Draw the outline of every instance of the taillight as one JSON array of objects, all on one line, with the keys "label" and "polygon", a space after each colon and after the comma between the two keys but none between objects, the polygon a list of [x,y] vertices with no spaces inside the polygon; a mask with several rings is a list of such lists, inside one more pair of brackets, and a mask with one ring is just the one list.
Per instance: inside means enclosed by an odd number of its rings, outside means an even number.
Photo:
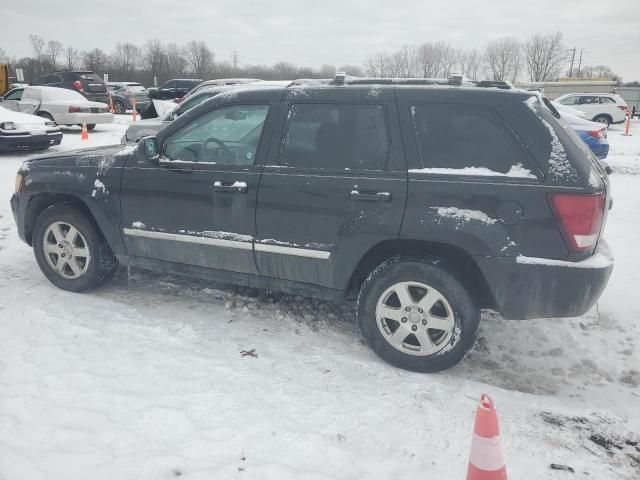
[{"label": "taillight", "polygon": [[593,195],[573,194],[549,194],[549,200],[566,242],[571,252],[586,252],[594,248],[597,243],[605,211],[605,193]]},{"label": "taillight", "polygon": [[73,86],[77,91],[82,92],[84,91],[83,86],[81,82],[79,81],[74,81],[73,84]]},{"label": "taillight", "polygon": [[624,105],[625,106],[621,105],[617,105],[618,108],[626,112],[628,110],[628,106]]},{"label": "taillight", "polygon": [[182,98],[174,98],[174,103],[178,104],[182,102]]},{"label": "taillight", "polygon": [[598,130],[593,130],[595,131],[589,131],[588,134],[590,136],[597,139],[602,138],[603,138],[603,136],[602,132]]},{"label": "taillight", "polygon": [[68,111],[70,113],[77,113],[81,112],[81,107],[75,106],[69,106]]}]

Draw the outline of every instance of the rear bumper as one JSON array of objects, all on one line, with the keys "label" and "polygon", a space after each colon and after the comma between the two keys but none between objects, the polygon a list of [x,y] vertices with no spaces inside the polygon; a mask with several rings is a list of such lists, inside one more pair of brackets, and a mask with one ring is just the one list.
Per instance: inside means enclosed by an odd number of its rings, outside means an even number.
[{"label": "rear bumper", "polygon": [[602,240],[594,255],[585,260],[578,262],[561,261],[527,257],[476,257],[478,265],[484,275],[496,301],[497,308],[505,319],[517,320],[535,318],[572,317],[579,316],[587,312],[597,301],[607,284],[614,265],[614,261],[606,242]]},{"label": "rear bumper", "polygon": [[84,120],[88,124],[98,124],[113,123],[113,114],[109,113],[67,113],[67,114],[54,115],[54,120],[60,125],[81,125]]},{"label": "rear bumper", "polygon": [[45,149],[51,146],[60,144],[63,137],[62,132],[57,132],[55,133],[47,134],[45,133],[33,135],[22,135],[18,136],[8,135],[0,135],[0,152],[16,152],[43,149]]}]

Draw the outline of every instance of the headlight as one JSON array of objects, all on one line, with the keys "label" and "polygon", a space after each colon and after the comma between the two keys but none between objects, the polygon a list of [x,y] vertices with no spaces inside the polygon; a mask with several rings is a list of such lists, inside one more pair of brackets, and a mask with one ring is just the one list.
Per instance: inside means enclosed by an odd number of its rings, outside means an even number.
[{"label": "headlight", "polygon": [[3,122],[5,123],[0,123],[0,129],[9,130],[15,130],[16,128],[15,124],[12,122]]},{"label": "headlight", "polygon": [[57,127],[57,123],[53,121],[47,121],[46,123],[45,121],[45,125],[49,127]]},{"label": "headlight", "polygon": [[15,193],[19,193],[21,192],[24,185],[24,177],[20,174],[16,174],[15,183]]}]

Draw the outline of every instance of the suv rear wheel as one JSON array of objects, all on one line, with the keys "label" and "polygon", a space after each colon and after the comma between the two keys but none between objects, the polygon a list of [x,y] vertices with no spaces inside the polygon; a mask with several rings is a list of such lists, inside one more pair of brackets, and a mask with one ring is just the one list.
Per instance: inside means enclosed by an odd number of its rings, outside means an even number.
[{"label": "suv rear wheel", "polygon": [[126,109],[124,103],[120,101],[115,101],[113,104],[115,113],[118,114],[122,114],[126,113]]},{"label": "suv rear wheel", "polygon": [[448,271],[438,259],[431,260],[403,257],[393,257],[375,269],[363,284],[358,298],[357,311],[358,326],[365,340],[375,353],[387,362],[404,369],[420,372],[434,372],[444,370],[457,364],[474,343],[481,312],[471,296],[458,280]]},{"label": "suv rear wheel", "polygon": [[44,210],[36,219],[33,234],[33,249],[40,269],[53,284],[63,289],[76,292],[83,292],[97,287],[109,279],[116,271],[118,263],[101,233],[81,210],[71,205],[54,205]]},{"label": "suv rear wheel", "polygon": [[593,118],[594,123],[595,122],[602,123],[608,125],[612,124],[612,119],[609,115],[603,114],[599,115]]}]

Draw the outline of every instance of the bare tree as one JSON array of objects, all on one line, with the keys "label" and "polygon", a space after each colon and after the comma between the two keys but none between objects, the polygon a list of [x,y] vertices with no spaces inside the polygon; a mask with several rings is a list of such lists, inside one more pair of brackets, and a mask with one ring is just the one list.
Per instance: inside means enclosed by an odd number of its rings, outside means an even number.
[{"label": "bare tree", "polygon": [[466,77],[475,81],[480,80],[484,64],[484,60],[481,53],[478,50],[474,49],[465,52],[461,52],[459,58],[460,72]]},{"label": "bare tree", "polygon": [[105,52],[98,48],[94,48],[94,49],[83,53],[82,55],[85,68],[99,74],[103,74],[107,69],[109,61],[109,58]]},{"label": "bare tree", "polygon": [[66,70],[75,70],[78,66],[79,58],[79,54],[77,49],[70,46],[68,46],[64,52],[65,66]]},{"label": "bare tree", "polygon": [[434,78],[440,76],[449,76],[453,67],[457,61],[457,52],[447,43],[443,41],[439,42],[427,42],[418,46],[415,54],[417,66],[418,75],[424,78]]},{"label": "bare tree", "polygon": [[45,40],[41,37],[37,35],[31,34],[30,33],[29,38],[34,54],[35,59],[41,59],[43,52],[45,44]]},{"label": "bare tree", "polygon": [[[348,75],[352,76],[356,76],[358,77],[363,76],[363,73],[362,68],[356,65],[350,65],[346,64],[348,65],[343,65],[338,68],[337,71],[344,72]],[[328,76],[330,78],[335,76],[335,70],[333,73]]]},{"label": "bare tree", "polygon": [[175,43],[166,44],[165,51],[167,65],[166,68],[168,77],[179,77],[184,75],[188,65],[185,55],[184,49]]},{"label": "bare tree", "polygon": [[213,69],[214,58],[213,54],[204,41],[189,41],[185,47],[185,50],[187,61],[193,73],[199,78],[207,78]]},{"label": "bare tree", "polygon": [[531,81],[541,82],[551,80],[557,77],[561,69],[561,65],[566,59],[566,51],[563,42],[561,32],[556,32],[558,33],[545,35],[536,34],[528,41],[524,44],[524,54]]},{"label": "bare tree", "polygon": [[515,81],[519,73],[521,62],[521,46],[517,39],[505,37],[488,43],[485,50],[485,57],[489,73],[494,81]]},{"label": "bare tree", "polygon": [[62,43],[56,40],[49,40],[47,43],[46,56],[52,70],[57,70],[57,60],[59,56],[63,51],[63,47]]},{"label": "bare tree", "polygon": [[146,67],[150,74],[151,78],[156,77],[161,77],[162,72],[165,70],[167,63],[165,49],[159,39],[154,39],[147,42],[144,47],[144,60],[146,64]]},{"label": "bare tree", "polygon": [[132,77],[131,75],[139,63],[141,56],[140,48],[132,43],[127,42],[123,43],[118,43],[115,51],[112,57],[112,67],[123,79]]},{"label": "bare tree", "polygon": [[8,62],[8,56],[4,50],[5,49],[0,48],[0,61],[6,62],[7,60]]},{"label": "bare tree", "polygon": [[390,61],[389,56],[386,52],[379,52],[367,58],[365,67],[367,74],[373,77],[383,77],[388,75]]}]

